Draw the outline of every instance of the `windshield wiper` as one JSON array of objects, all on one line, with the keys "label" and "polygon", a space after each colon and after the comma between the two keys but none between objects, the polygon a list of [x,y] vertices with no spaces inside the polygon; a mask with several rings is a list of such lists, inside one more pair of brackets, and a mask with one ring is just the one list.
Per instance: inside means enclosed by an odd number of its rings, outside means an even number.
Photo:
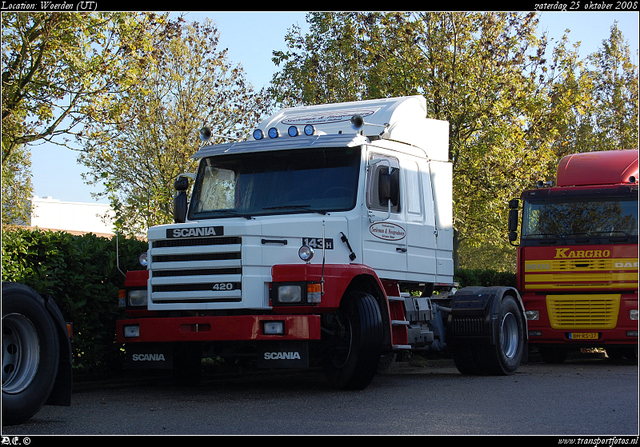
[{"label": "windshield wiper", "polygon": [[297,209],[310,212],[317,213],[322,215],[326,215],[326,211],[318,210],[310,208],[310,205],[282,205],[284,206],[279,206],[263,207],[262,210],[269,210],[292,209]]},{"label": "windshield wiper", "polygon": [[217,217],[242,217],[248,220],[249,220],[253,219],[251,215],[241,213],[236,210],[232,209],[221,209],[217,210],[213,210],[209,212],[215,213],[221,215]]}]

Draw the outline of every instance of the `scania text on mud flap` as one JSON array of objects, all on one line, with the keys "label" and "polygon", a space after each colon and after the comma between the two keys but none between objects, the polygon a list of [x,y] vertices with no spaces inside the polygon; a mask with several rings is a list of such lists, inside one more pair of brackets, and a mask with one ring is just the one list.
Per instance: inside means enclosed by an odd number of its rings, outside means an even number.
[{"label": "scania text on mud flap", "polygon": [[551,182],[538,182],[540,188],[523,192],[520,199],[511,200],[510,240],[517,241],[518,215],[521,200],[523,209],[517,268],[517,283],[525,304],[530,344],[538,348],[543,359],[550,363],[563,361],[569,351],[585,347],[604,347],[609,357],[637,359],[638,339],[638,150],[613,150],[574,154],[564,157],[558,167],[556,186],[551,186]]},{"label": "scania text on mud flap", "polygon": [[453,279],[452,166],[448,159],[448,122],[426,118],[426,99],[415,96],[284,109],[265,120],[247,141],[202,146],[193,156],[199,161],[198,173],[180,175],[176,182],[175,223],[149,228],[148,270],[128,273],[121,300],[130,317],[117,323],[117,341],[124,344],[132,367],[171,367],[179,378],[197,382],[201,356],[254,358],[259,368],[307,367],[313,359],[323,365],[329,383],[336,388],[364,389],[373,379],[381,360],[403,350],[450,350],[461,372],[473,374],[512,374],[518,368],[526,342],[525,312],[517,289],[505,287],[456,289]]}]

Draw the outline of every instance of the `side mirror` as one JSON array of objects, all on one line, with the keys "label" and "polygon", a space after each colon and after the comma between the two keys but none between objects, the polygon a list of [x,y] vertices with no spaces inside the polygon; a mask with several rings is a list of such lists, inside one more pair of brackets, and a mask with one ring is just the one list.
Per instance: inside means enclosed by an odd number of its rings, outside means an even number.
[{"label": "side mirror", "polygon": [[513,245],[513,243],[518,239],[517,235],[519,212],[518,210],[519,206],[519,199],[513,199],[509,201],[509,209],[510,207],[508,218],[509,242]]},{"label": "side mirror", "polygon": [[379,200],[381,205],[387,204],[390,201],[393,206],[397,206],[399,199],[399,170],[391,168],[391,172],[389,174],[389,168],[384,167],[379,170],[378,178]]},{"label": "side mirror", "polygon": [[184,223],[186,220],[188,206],[186,189],[187,190],[189,186],[189,179],[183,176],[179,176],[175,181],[174,185],[178,193],[174,198],[174,223]]}]

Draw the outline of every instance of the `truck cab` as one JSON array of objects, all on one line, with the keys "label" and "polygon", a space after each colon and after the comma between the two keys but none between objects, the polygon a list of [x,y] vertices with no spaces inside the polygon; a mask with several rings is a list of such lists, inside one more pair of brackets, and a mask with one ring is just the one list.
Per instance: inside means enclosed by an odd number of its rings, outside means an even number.
[{"label": "truck cab", "polygon": [[[149,228],[148,275],[132,274],[121,303],[137,318],[118,322],[118,341],[126,344],[140,366],[168,364],[184,364],[185,342],[207,342],[216,353],[255,352],[260,367],[305,367],[316,354],[323,358],[329,381],[336,386],[361,388],[369,384],[381,356],[403,349],[445,349],[445,326],[465,327],[454,322],[473,317],[452,310],[453,281],[452,168],[448,160],[448,123],[426,118],[426,100],[421,96],[405,97],[284,109],[265,120],[247,141],[203,146],[192,156],[199,161],[198,172],[180,176],[176,182],[175,223]],[[514,300],[515,331],[522,331],[521,304],[516,291],[499,290],[480,302],[500,302],[506,294]],[[460,337],[481,337],[494,347],[497,342],[489,317],[477,323],[478,335],[458,330]],[[140,298],[133,307],[129,295],[137,288]],[[472,318],[486,317],[487,309]],[[171,353],[166,349],[167,342],[175,346]]]},{"label": "truck cab", "polygon": [[[572,154],[560,160],[555,187],[549,182],[539,182],[538,188],[526,191],[521,195],[522,209],[522,222],[518,256],[517,281],[524,300],[528,323],[530,344],[538,348],[544,360],[550,362],[562,361],[570,350],[585,347],[605,347],[610,357],[637,356],[638,322],[638,150],[620,150]],[[519,203],[512,200],[512,216],[517,215]],[[517,218],[513,217],[511,225],[515,231]],[[513,230],[511,240],[518,240]]]}]

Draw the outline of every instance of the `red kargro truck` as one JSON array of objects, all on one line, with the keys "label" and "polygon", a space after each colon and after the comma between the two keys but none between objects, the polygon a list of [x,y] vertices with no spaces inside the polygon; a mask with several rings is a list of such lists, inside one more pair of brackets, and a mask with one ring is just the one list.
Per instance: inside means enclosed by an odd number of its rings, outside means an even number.
[{"label": "red kargro truck", "polygon": [[562,362],[570,350],[587,347],[604,347],[610,357],[637,357],[638,339],[638,150],[611,150],[568,155],[560,160],[555,187],[549,182],[538,182],[538,188],[523,192],[520,199],[510,201],[509,231],[512,244],[517,240],[517,228],[520,200],[522,204],[522,225],[517,260],[517,283],[524,302],[528,325],[529,344],[538,348],[543,361]]}]

